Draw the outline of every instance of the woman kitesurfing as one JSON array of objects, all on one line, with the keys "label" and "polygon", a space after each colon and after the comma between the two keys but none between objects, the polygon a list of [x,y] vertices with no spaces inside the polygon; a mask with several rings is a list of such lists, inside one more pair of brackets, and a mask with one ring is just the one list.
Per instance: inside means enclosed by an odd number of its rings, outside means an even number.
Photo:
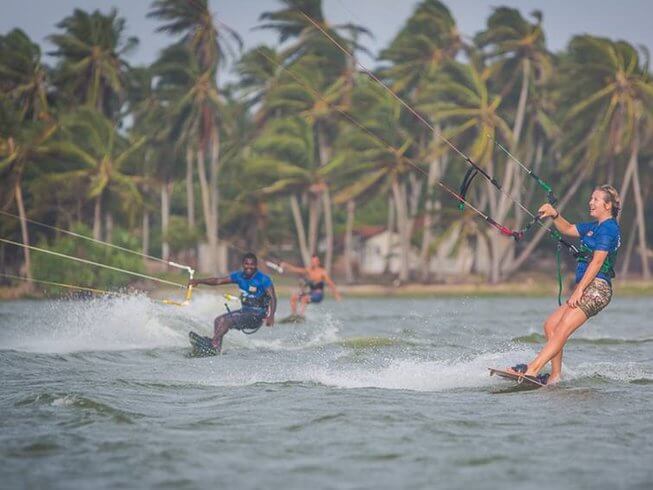
[{"label": "woman kitesurfing", "polygon": [[[548,202],[539,208],[540,218],[551,217],[557,230],[564,235],[581,239],[581,245],[577,259],[576,278],[576,285],[569,299],[555,310],[545,321],[543,329],[548,343],[529,364],[518,364],[508,369],[508,371],[543,384],[557,383],[561,377],[563,349],[569,337],[591,317],[597,314],[608,305],[612,297],[611,280],[614,276],[614,263],[621,240],[620,229],[617,219],[621,206],[620,197],[613,186],[603,185],[594,189],[589,201],[589,212],[594,221],[573,224],[568,221]],[[551,374],[538,374],[551,361]]]}]

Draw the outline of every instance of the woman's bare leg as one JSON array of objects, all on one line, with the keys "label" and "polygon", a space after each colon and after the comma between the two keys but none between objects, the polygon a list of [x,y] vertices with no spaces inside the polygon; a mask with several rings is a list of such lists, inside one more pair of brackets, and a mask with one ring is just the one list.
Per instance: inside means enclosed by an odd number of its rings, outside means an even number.
[{"label": "woman's bare leg", "polygon": [[[545,336],[547,341],[552,338],[565,313],[570,310],[569,305],[563,304],[550,315],[545,322],[544,327]],[[561,374],[563,351],[562,349],[551,361],[552,370],[550,374],[549,383],[554,383],[559,381]]]},{"label": "woman's bare leg", "polygon": [[547,343],[533,361],[528,364],[528,369],[525,374],[531,376],[537,375],[542,368],[551,360],[562,351],[564,345],[571,334],[583,324],[587,321],[587,317],[583,311],[579,308],[569,308],[563,315]]}]

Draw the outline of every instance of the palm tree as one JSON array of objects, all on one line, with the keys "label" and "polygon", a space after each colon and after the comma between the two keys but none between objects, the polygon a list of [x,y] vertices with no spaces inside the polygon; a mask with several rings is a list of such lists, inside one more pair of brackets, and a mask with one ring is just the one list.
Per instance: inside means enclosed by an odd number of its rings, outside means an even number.
[{"label": "palm tree", "polygon": [[[490,71],[482,65],[478,58],[472,57],[470,65],[466,65],[456,62],[450,62],[439,78],[437,88],[428,88],[424,90],[421,107],[433,114],[436,122],[446,123],[449,128],[445,134],[448,139],[458,141],[458,145],[466,143],[469,157],[480,166],[485,166],[488,173],[496,178],[501,172],[493,157],[493,140],[498,137],[508,140],[513,132],[505,120],[499,115],[502,98],[492,93],[489,86]],[[499,222],[504,222],[510,209],[511,202],[507,197],[513,187],[514,163],[505,163],[502,178],[497,180],[502,183],[506,194],[499,193],[488,181],[484,198],[488,201],[491,216]],[[489,241],[491,253],[490,282],[497,283],[500,277],[500,265],[507,242],[505,238],[497,234],[490,234]]]},{"label": "palm tree", "polygon": [[72,15],[62,20],[56,26],[64,32],[49,36],[49,40],[55,45],[56,49],[49,54],[60,59],[55,71],[55,83],[63,93],[67,93],[75,101],[92,107],[111,118],[116,117],[124,97],[125,75],[128,66],[124,58],[138,43],[137,37],[125,38],[126,19],[118,17],[117,11],[113,9],[106,15],[97,10],[90,14],[80,9],[75,9]]},{"label": "palm tree", "polygon": [[14,29],[4,36],[0,36],[0,88],[19,108],[20,119],[37,119],[45,116],[49,111],[48,105],[46,68],[41,61],[41,52],[39,46],[31,41],[29,37],[20,29]]},{"label": "palm tree", "polygon": [[487,29],[477,34],[475,41],[478,47],[484,51],[488,60],[495,62],[491,69],[496,71],[502,80],[502,95],[506,97],[520,76],[521,83],[514,121],[511,142],[511,146],[514,151],[520,139],[526,113],[527,101],[530,85],[534,82],[541,82],[552,73],[552,62],[551,57],[546,48],[544,32],[542,28],[542,13],[536,10],[531,14],[536,23],[531,23],[522,17],[517,9],[505,7],[497,7],[487,21]]},{"label": "palm tree", "polygon": [[[258,19],[262,22],[259,29],[270,29],[278,32],[280,44],[291,41],[290,45],[283,51],[283,58],[290,60],[296,60],[306,56],[322,60],[316,67],[324,74],[326,82],[330,83],[347,69],[347,57],[335,43],[324,35],[321,29],[342,46],[346,47],[350,52],[364,49],[356,40],[362,35],[370,35],[369,31],[363,27],[352,23],[333,25],[328,23],[324,14],[321,0],[279,0],[285,8],[272,12],[263,12]],[[340,34],[346,34],[347,38]]]},{"label": "palm tree", "polygon": [[[179,149],[170,144],[165,123],[168,116],[168,112],[155,85],[156,73],[152,66],[131,68],[128,73],[128,112],[134,118],[132,132],[134,136],[139,135],[147,139],[147,143],[139,151],[138,173],[142,178],[141,192],[144,198],[142,222],[143,248],[145,254],[149,254],[150,222],[151,202],[155,201],[151,191],[158,186],[162,229],[161,238],[162,257],[167,260],[170,252],[170,247],[167,241],[168,224],[170,220],[170,195],[173,177],[176,177],[175,166],[178,162]],[[189,200],[187,204],[189,231],[194,231],[194,195],[191,188],[187,193]],[[190,181],[192,187],[192,175]]]},{"label": "palm tree", "polygon": [[[380,53],[380,59],[390,61],[390,65],[382,69],[381,74],[391,82],[391,87],[413,103],[420,99],[420,93],[428,86],[437,90],[436,79],[443,64],[456,58],[465,45],[457,27],[455,20],[446,6],[438,0],[424,0],[418,5],[401,30],[386,49]],[[423,281],[428,279],[433,223],[436,211],[441,205],[438,196],[433,192],[429,192],[425,204],[424,228],[420,256],[420,274]],[[426,135],[419,139],[423,144],[422,153],[430,161],[426,185],[429,190],[433,189],[436,181],[442,177],[445,171],[445,167],[439,151],[439,143],[437,134]],[[426,127],[415,127],[415,132],[424,134]],[[433,114],[427,113],[426,117],[433,119]],[[436,132],[441,131],[436,126]]]},{"label": "palm tree", "polygon": [[[0,139],[0,180],[10,188],[9,195],[13,195],[20,220],[21,232],[23,244],[30,245],[29,233],[27,227],[27,214],[25,210],[25,202],[22,183],[26,168],[38,162],[46,152],[47,144],[57,129],[57,125],[51,122],[31,121],[14,126],[11,136],[4,133]],[[26,276],[31,285],[32,272],[29,249],[24,247],[25,266]],[[8,121],[3,116],[3,123]]]},{"label": "palm tree", "polygon": [[[252,180],[260,183],[259,193],[265,197],[288,196],[302,258],[305,264],[310,263],[310,257],[314,250],[310,246],[299,203],[301,197],[315,201],[321,193],[325,184],[325,176],[324,167],[320,167],[317,156],[315,136],[311,126],[304,118],[294,116],[271,120],[253,144],[251,154],[246,163],[246,169]],[[309,212],[309,225],[317,217]]]},{"label": "palm tree", "polygon": [[165,32],[174,36],[181,36],[180,43],[184,45],[195,55],[202,70],[211,70],[217,76],[218,66],[226,60],[226,54],[235,55],[232,42],[242,49],[243,42],[239,35],[223,23],[217,28],[214,14],[209,9],[208,0],[154,0],[150,7],[150,11],[147,16],[164,22],[164,24],[157,28],[157,32]]},{"label": "palm tree", "polygon": [[266,94],[273,90],[275,81],[278,80],[277,74],[282,63],[278,53],[274,49],[267,46],[262,45],[254,48],[243,54],[236,66],[237,73],[239,74],[238,88],[243,98],[249,106],[254,106],[263,102]]},{"label": "palm tree", "polygon": [[[335,117],[338,112],[347,108],[341,104],[343,97],[344,78],[337,79],[333,84],[324,86],[323,73],[315,69],[312,62],[302,59],[281,74],[277,83],[269,92],[265,100],[266,112],[289,115],[298,114],[305,118],[314,131],[319,166],[323,166],[333,157],[333,143],[338,133]],[[330,195],[328,187],[324,185],[314,194],[317,199],[309,199],[309,246],[311,255],[316,252],[318,227],[321,210],[325,213],[325,221],[327,249],[325,267],[330,270],[332,259],[333,228],[332,221]]]},{"label": "palm tree", "polygon": [[393,90],[415,99],[415,92],[419,93],[424,83],[429,83],[439,71],[443,63],[455,59],[458,54],[465,46],[457,27],[455,20],[446,6],[438,0],[423,0],[417,6],[400,31],[391,42],[389,46],[379,54],[379,59],[388,61],[392,64],[382,69],[383,76],[391,81]]},{"label": "palm tree", "polygon": [[[201,204],[204,220],[206,238],[211,250],[216,251],[218,247],[218,226],[219,222],[218,207],[219,196],[218,177],[220,166],[220,134],[222,123],[222,100],[211,71],[202,69],[196,57],[184,45],[176,44],[165,49],[155,66],[160,79],[157,89],[169,109],[169,121],[166,131],[169,139],[178,142],[177,149],[185,155],[187,170],[187,196],[190,203],[190,190],[193,186],[193,164],[195,162],[200,185]],[[221,271],[227,264],[218,264]]]},{"label": "palm tree", "polygon": [[[338,188],[334,198],[335,203],[340,204],[364,200],[379,193],[389,193],[397,216],[397,225],[401,251],[399,279],[404,282],[409,278],[410,270],[409,259],[412,233],[421,186],[414,172],[415,165],[410,157],[416,153],[416,143],[409,132],[401,123],[401,112],[395,100],[385,92],[379,92],[378,88],[369,81],[358,83],[353,93],[352,111],[356,116],[354,120],[356,128],[342,132],[339,140],[336,155],[324,169],[329,178]],[[349,212],[353,211],[349,203]]]},{"label": "palm tree", "polygon": [[[184,0],[155,0],[148,15],[164,22],[157,30],[181,37],[178,42],[165,50],[157,63],[157,71],[161,76],[160,90],[171,108],[173,121],[170,128],[170,134],[180,141],[186,158],[187,170],[187,192],[193,187],[192,163],[196,160],[207,240],[212,253],[216,253],[219,241],[219,200],[218,177],[220,168],[221,130],[225,123],[221,116],[221,96],[217,82],[220,64],[225,63],[226,53],[234,53],[230,42],[235,42],[239,48],[243,45],[240,36],[221,22],[219,30],[214,15],[209,9],[207,0],[188,1]],[[216,260],[219,271],[224,271],[227,267],[217,256]],[[191,198],[187,193],[188,202]]]},{"label": "palm tree", "polygon": [[613,42],[607,39],[586,35],[574,37],[570,42],[568,55],[562,62],[562,94],[563,106],[567,107],[564,120],[565,134],[582,142],[579,146],[574,140],[568,144],[570,159],[580,156],[592,165],[603,162],[607,163],[607,181],[612,182],[616,158],[623,156],[628,162],[624,172],[621,190],[622,200],[626,200],[631,184],[633,188],[635,205],[635,222],[638,229],[638,243],[642,264],[643,277],[648,279],[650,275],[646,242],[646,222],[639,164],[642,137],[646,128],[650,128],[653,117],[653,86],[647,73],[648,59],[643,64],[636,49],[626,42]]},{"label": "palm tree", "polygon": [[[10,193],[15,201],[19,216],[23,244],[30,245],[29,232],[28,232],[22,182],[26,168],[34,164],[44,151],[44,147],[56,131],[56,125],[49,117],[47,94],[46,69],[41,62],[41,51],[37,44],[33,43],[23,31],[16,28],[4,36],[0,36],[0,87],[2,94],[0,101],[0,174],[4,183],[9,184]],[[29,248],[24,247],[24,252],[26,275],[31,282],[31,260]]]},{"label": "palm tree", "polygon": [[[324,16],[321,0],[282,0],[283,9],[273,12],[264,12],[260,17],[262,29],[270,29],[278,31],[280,43],[291,42],[281,55],[286,67],[305,73],[309,72],[313,75],[310,86],[311,90],[302,90],[297,83],[290,83],[290,90],[298,89],[305,94],[298,96],[315,99],[315,94],[320,92],[332,99],[342,99],[345,103],[350,96],[352,73],[355,66],[346,54],[331,40],[322,31],[351,52],[364,49],[358,42],[359,36],[370,33],[362,27],[351,23],[330,26]],[[325,165],[333,155],[333,142],[337,136],[329,103],[322,99],[313,105],[316,111],[306,114],[312,121],[317,140],[320,165]],[[321,207],[325,214],[325,232],[327,245],[326,250],[325,267],[330,270],[332,261],[333,247],[333,223],[329,189],[325,185],[321,194]],[[314,237],[318,229],[310,228],[309,236]],[[316,224],[319,219],[319,209],[317,216],[310,222]],[[310,247],[315,247],[317,239],[311,239]],[[268,107],[274,107],[274,103],[267,103]],[[289,90],[286,86],[279,91]],[[316,99],[321,99],[323,95],[318,95]],[[315,215],[315,207],[310,212]],[[343,37],[340,33],[344,33],[348,37]]]},{"label": "palm tree", "polygon": [[[537,10],[532,12],[533,24],[525,19],[517,9],[505,7],[497,7],[487,21],[487,28],[475,36],[475,42],[489,62],[494,74],[494,82],[505,100],[503,113],[514,113],[511,138],[507,141],[511,153],[524,157],[528,145],[521,145],[523,130],[526,120],[529,97],[535,96],[535,92],[539,89],[539,98],[543,95],[542,86],[551,78],[553,71],[552,56],[547,52],[545,36],[542,26],[542,13]],[[522,191],[525,174],[514,165],[509,164],[508,172],[516,172],[510,178],[516,180],[512,192],[515,199],[522,201]],[[517,215],[516,224],[520,225],[524,215],[518,211],[518,207],[515,203]],[[507,261],[512,262],[511,258],[514,253],[515,246],[513,242],[510,253],[505,254]],[[528,114],[537,117],[538,113],[531,110]],[[517,82],[521,77],[521,83],[516,94]]]},{"label": "palm tree", "polygon": [[110,210],[103,213],[103,207],[108,207],[108,200],[115,194],[124,211],[129,214],[139,209],[143,199],[137,188],[138,179],[127,172],[130,159],[145,143],[145,137],[139,137],[131,141],[119,134],[114,124],[99,112],[89,108],[82,108],[62,119],[64,137],[50,144],[48,149],[76,169],[46,175],[53,183],[75,181],[87,188],[87,198],[94,201],[93,228],[93,237],[101,240],[102,218],[104,213],[106,223],[110,225],[113,220]]}]

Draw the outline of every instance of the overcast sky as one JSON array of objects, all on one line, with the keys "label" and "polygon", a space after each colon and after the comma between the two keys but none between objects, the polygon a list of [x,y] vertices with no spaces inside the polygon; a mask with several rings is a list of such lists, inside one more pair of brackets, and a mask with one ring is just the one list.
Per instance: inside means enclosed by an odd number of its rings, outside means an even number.
[{"label": "overcast sky", "polygon": [[[550,50],[562,50],[572,35],[585,33],[626,40],[634,44],[642,44],[653,50],[653,0],[448,0],[447,3],[464,35],[471,36],[482,29],[493,7],[503,5],[519,8],[525,16],[537,8],[544,13],[544,27]],[[128,34],[138,36],[141,44],[128,60],[133,64],[152,62],[161,48],[170,42],[170,37],[155,32],[156,22],[145,17],[151,0],[0,0],[2,11],[0,18],[0,32],[5,33],[16,26],[22,29],[32,38],[48,48],[46,37],[56,31],[55,24],[78,8],[89,10],[99,9],[106,12],[113,6],[127,19]],[[373,53],[386,46],[419,2],[415,0],[324,0],[326,16],[331,23],[352,22],[362,24],[373,32],[375,38],[366,42]],[[278,9],[280,4],[277,0],[210,0],[211,8],[219,19],[237,31],[244,39],[246,49],[262,43],[275,44],[276,38],[272,32],[253,29],[257,24],[260,13]]]}]

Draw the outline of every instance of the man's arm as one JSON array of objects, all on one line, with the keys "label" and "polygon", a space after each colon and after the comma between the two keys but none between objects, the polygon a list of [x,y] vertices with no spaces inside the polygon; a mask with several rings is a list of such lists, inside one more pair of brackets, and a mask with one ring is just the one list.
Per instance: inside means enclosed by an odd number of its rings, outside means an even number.
[{"label": "man's arm", "polygon": [[266,319],[266,325],[271,327],[274,323],[274,318],[276,311],[277,303],[277,299],[275,290],[273,285],[270,285],[270,287],[266,289],[266,293],[270,296],[270,302],[268,312]]},{"label": "man's arm", "polygon": [[293,265],[286,262],[281,262],[279,265],[283,268],[295,273],[300,274],[305,274],[307,273],[307,269],[302,267],[298,267]]},{"label": "man's arm", "polygon": [[194,279],[189,281],[189,285],[193,286],[202,285],[217,286],[227,284],[229,284],[233,282],[230,276],[224,277],[217,277],[201,279]]},{"label": "man's arm", "polygon": [[323,278],[331,290],[336,300],[341,300],[341,296],[337,289],[335,284],[328,274],[328,273],[324,272]]}]

